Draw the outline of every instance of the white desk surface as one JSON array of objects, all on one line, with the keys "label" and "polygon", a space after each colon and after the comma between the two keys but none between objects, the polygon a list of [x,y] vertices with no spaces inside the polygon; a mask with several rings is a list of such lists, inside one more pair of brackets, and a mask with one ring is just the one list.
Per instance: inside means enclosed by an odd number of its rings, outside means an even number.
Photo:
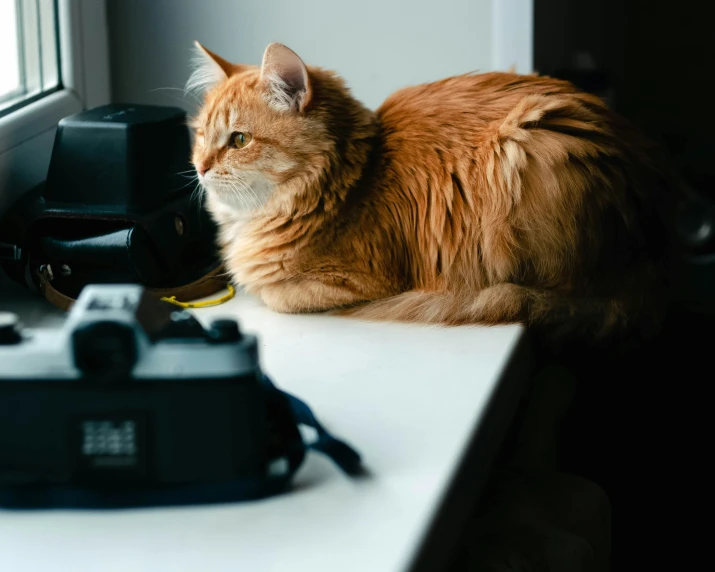
[{"label": "white desk surface", "polygon": [[[310,453],[295,480],[295,490],[279,497],[247,503],[175,508],[110,511],[0,511],[0,570],[10,572],[218,572],[225,571],[400,572],[409,570],[460,469],[461,462],[477,429],[487,439],[491,429],[479,426],[509,359],[520,359],[522,328],[518,326],[447,328],[368,323],[324,316],[289,316],[272,313],[254,299],[242,295],[224,305],[195,311],[201,320],[224,315],[238,316],[244,331],[258,334],[263,368],[277,385],[306,400],[327,428],[356,447],[372,476],[355,481],[348,478],[318,453]],[[20,307],[2,297],[0,310]]]}]

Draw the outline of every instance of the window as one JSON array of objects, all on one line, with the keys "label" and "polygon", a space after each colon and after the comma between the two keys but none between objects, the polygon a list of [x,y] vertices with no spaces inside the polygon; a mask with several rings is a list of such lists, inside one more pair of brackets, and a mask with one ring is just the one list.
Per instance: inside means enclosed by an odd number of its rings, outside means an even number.
[{"label": "window", "polygon": [[109,64],[105,0],[0,0],[0,214],[23,193],[43,181],[46,176],[57,124],[62,118],[85,109],[109,103]]},{"label": "window", "polygon": [[0,114],[5,115],[27,103],[58,89],[60,85],[57,25],[57,12],[55,0],[1,0],[0,5],[0,52],[2,56],[0,72]]},{"label": "window", "polygon": [[5,106],[20,90],[19,54],[18,22],[17,5],[12,2],[0,3],[0,53],[6,54],[1,61],[0,76],[0,106]]}]

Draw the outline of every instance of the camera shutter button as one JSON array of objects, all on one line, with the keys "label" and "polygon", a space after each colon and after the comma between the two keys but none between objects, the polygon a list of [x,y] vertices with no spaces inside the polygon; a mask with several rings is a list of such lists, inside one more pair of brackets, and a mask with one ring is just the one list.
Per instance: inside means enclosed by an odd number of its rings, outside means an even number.
[{"label": "camera shutter button", "polygon": [[9,312],[0,312],[0,345],[8,345],[20,343],[22,339],[19,329],[19,320],[16,314]]}]

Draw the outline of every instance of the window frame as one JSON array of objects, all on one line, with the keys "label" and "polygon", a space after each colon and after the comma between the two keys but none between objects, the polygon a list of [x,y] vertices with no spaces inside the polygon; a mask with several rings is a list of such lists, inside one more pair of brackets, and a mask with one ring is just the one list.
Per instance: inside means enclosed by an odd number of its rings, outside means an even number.
[{"label": "window frame", "polygon": [[61,118],[85,109],[109,103],[110,97],[109,56],[106,14],[106,0],[57,0],[57,6],[60,58],[60,88],[0,118],[0,213],[7,202],[44,179],[49,162],[56,125]]},{"label": "window frame", "polygon": [[530,74],[534,73],[533,39],[534,35],[534,6],[535,0],[492,0],[492,33],[493,69],[501,71],[513,71],[520,74]]}]

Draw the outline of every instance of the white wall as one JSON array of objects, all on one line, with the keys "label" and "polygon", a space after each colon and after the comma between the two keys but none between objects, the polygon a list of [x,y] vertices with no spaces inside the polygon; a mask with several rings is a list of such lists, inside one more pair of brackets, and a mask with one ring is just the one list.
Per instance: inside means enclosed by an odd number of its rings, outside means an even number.
[{"label": "white wall", "polygon": [[374,109],[392,92],[400,87],[476,70],[505,69],[514,64],[523,72],[531,72],[532,0],[110,0],[108,6],[112,61],[113,101],[122,102],[191,106],[188,100],[183,103],[173,98],[182,96],[181,92],[159,88],[182,88],[189,73],[188,63],[194,38],[233,62],[259,64],[266,45],[275,40],[294,49],[307,63],[336,70],[346,79],[356,96]]}]

